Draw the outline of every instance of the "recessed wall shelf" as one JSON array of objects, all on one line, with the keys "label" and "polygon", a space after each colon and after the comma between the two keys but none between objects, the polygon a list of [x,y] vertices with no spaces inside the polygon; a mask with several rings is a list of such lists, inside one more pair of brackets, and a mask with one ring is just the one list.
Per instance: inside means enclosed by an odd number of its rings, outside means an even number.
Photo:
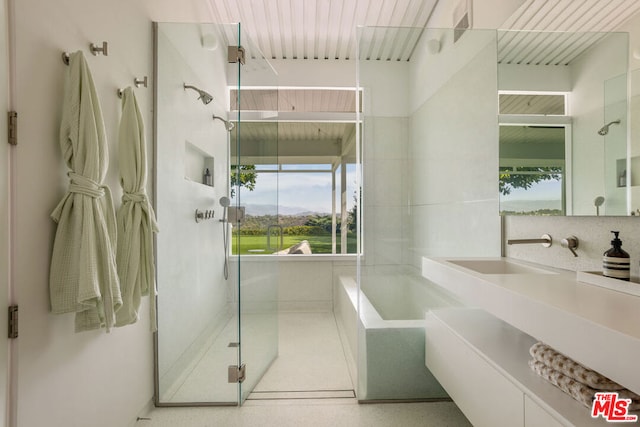
[{"label": "recessed wall shelf", "polygon": [[[185,180],[213,187],[214,183],[213,179],[214,173],[214,157],[197,146],[188,141],[185,141],[184,174]],[[210,184],[205,184],[204,173],[208,169],[211,176]]]}]

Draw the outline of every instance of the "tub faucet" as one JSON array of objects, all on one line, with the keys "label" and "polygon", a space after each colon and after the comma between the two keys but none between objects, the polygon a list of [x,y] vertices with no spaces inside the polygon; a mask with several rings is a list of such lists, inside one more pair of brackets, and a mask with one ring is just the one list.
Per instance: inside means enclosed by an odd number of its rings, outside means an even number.
[{"label": "tub faucet", "polygon": [[542,246],[547,248],[552,245],[552,239],[550,235],[544,234],[538,239],[511,239],[507,240],[507,245],[522,244],[538,244],[536,243],[542,244]]}]

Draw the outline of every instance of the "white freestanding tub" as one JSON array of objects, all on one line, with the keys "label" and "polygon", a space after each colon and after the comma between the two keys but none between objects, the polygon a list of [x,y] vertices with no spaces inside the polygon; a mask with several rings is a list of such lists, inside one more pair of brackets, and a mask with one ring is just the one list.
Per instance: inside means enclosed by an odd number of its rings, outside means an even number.
[{"label": "white freestanding tub", "polygon": [[349,349],[357,362],[357,375],[358,381],[357,394],[359,400],[385,400],[438,399],[449,397],[425,365],[425,313],[434,308],[460,305],[453,297],[417,274],[394,274],[370,274],[362,278],[362,290],[358,304],[357,284],[354,277],[340,275],[335,298],[335,311],[348,342]]}]

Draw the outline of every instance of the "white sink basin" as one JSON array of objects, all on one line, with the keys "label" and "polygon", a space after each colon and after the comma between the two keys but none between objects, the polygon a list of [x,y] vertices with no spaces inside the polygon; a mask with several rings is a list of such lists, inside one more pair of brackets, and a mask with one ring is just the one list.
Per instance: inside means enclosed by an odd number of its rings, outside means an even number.
[{"label": "white sink basin", "polygon": [[477,260],[446,260],[448,262],[481,274],[489,274],[493,275],[500,274],[557,274],[556,272],[524,264],[519,263],[504,259]]}]

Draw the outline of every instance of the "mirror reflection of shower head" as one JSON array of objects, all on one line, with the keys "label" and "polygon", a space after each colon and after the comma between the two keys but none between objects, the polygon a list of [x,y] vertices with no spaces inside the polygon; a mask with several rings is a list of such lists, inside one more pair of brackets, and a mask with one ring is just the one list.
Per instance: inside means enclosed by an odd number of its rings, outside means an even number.
[{"label": "mirror reflection of shower head", "polygon": [[228,121],[219,116],[213,115],[212,117],[215,121],[216,119],[222,121],[225,125],[226,130],[230,132],[231,131],[234,129],[234,123]]},{"label": "mirror reflection of shower head", "polygon": [[602,206],[605,201],[605,198],[602,196],[597,196],[594,200],[594,204],[596,208],[596,213],[598,217],[599,215],[599,210],[600,206]]},{"label": "mirror reflection of shower head", "polygon": [[613,124],[620,124],[622,120],[618,119],[613,121],[612,121],[603,126],[598,132],[599,135],[603,136],[607,135],[609,131],[609,127]]},{"label": "mirror reflection of shower head", "polygon": [[208,104],[213,100],[213,96],[209,94],[209,93],[194,86],[190,85],[187,85],[186,82],[183,86],[185,90],[187,89],[191,89],[197,92],[199,95],[198,99],[201,100],[204,105]]}]

